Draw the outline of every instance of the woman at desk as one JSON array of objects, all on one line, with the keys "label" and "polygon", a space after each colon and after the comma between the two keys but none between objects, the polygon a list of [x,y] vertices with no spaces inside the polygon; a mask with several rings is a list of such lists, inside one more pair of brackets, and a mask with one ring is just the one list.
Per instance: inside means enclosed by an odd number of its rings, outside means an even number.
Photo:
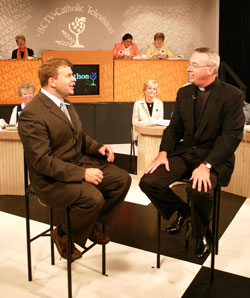
[{"label": "woman at desk", "polygon": [[154,35],[154,42],[147,47],[145,54],[149,59],[166,59],[169,57],[174,57],[174,55],[172,51],[169,46],[165,43],[164,44],[165,36],[163,33],[159,32]]},{"label": "woman at desk", "polygon": [[117,43],[114,45],[113,52],[113,56],[114,58],[123,59],[130,59],[133,57],[138,55],[139,53],[138,47],[137,47],[136,43],[133,43],[133,38],[131,34],[127,33],[122,37],[122,39],[121,43]]},{"label": "woman at desk", "polygon": [[156,81],[152,80],[148,80],[148,81],[144,83],[143,91],[145,95],[142,99],[135,102],[134,104],[132,117],[133,133],[133,140],[137,142],[137,138],[138,134],[135,132],[134,125],[139,123],[141,121],[147,121],[151,122],[153,120],[162,120],[164,115],[164,111],[163,102],[155,97],[156,94],[158,90],[158,84]]},{"label": "woman at desk", "polygon": [[12,51],[12,55],[11,59],[27,59],[29,57],[33,57],[34,55],[34,51],[31,49],[26,47],[25,43],[26,43],[25,37],[22,35],[17,35],[15,39],[18,47],[19,48]]},{"label": "woman at desk", "polygon": [[33,99],[35,91],[35,87],[31,83],[25,82],[18,87],[18,95],[20,96],[23,101],[22,103],[14,107],[14,108],[11,115],[9,123],[11,125],[16,125],[17,123],[21,112],[29,102]]}]

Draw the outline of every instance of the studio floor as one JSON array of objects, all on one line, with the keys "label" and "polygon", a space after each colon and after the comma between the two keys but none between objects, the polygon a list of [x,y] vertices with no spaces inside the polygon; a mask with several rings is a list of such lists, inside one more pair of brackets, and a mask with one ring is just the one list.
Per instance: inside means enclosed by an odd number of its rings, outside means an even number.
[{"label": "studio floor", "polygon": [[[84,255],[82,259],[75,261],[72,265],[73,291],[73,297],[102,298],[158,298],[162,297],[175,298],[223,297],[228,298],[232,297],[245,298],[250,297],[250,198],[244,198],[222,192],[220,227],[219,254],[215,260],[215,280],[213,284],[209,284],[209,278],[210,256],[200,262],[194,258],[194,244],[191,239],[189,248],[185,250],[185,242],[183,235],[177,236],[169,236],[162,233],[161,266],[160,270],[156,268],[156,212],[150,202],[140,190],[138,186],[139,179],[136,175],[132,175],[132,185],[124,203],[113,221],[107,228],[112,241],[106,246],[107,256],[107,276],[101,275],[101,246],[97,245]],[[49,241],[47,237],[36,240],[32,244],[32,259],[33,281],[28,282],[27,270],[25,219],[20,210],[24,199],[0,196],[0,245],[1,249],[0,260],[0,281],[1,297],[21,298],[44,297],[58,298],[67,297],[66,261],[60,257],[56,250],[55,266],[50,265],[50,256]],[[32,235],[41,231],[48,225],[32,219],[31,226]]]}]

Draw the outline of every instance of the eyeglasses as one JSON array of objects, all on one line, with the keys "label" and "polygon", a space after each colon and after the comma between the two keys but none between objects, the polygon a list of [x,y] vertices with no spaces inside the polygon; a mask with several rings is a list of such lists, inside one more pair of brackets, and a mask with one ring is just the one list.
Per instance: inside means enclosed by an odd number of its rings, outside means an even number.
[{"label": "eyeglasses", "polygon": [[200,65],[193,63],[188,62],[187,65],[187,66],[192,68],[195,69],[201,68],[204,67],[214,67],[214,65]]}]

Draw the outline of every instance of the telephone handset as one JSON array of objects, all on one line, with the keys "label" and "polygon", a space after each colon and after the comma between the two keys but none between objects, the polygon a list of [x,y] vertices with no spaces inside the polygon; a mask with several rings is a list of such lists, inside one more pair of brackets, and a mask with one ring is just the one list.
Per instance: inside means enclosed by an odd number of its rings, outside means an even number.
[{"label": "telephone handset", "polygon": [[0,119],[0,128],[3,128],[7,127],[8,124],[6,123],[4,119]]}]

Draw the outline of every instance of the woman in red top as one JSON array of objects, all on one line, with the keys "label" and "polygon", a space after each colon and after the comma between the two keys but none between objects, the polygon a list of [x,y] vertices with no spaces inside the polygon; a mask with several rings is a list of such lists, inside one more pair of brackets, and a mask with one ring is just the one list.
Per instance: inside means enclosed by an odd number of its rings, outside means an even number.
[{"label": "woman in red top", "polygon": [[31,49],[27,48],[25,44],[26,42],[25,37],[22,35],[17,35],[15,39],[18,47],[19,48],[12,51],[12,55],[11,59],[27,59],[29,57],[33,57],[34,55],[34,51]]},{"label": "woman in red top", "polygon": [[138,47],[137,47],[136,43],[134,43],[132,42],[133,38],[131,34],[127,33],[122,37],[122,39],[121,43],[117,43],[114,45],[113,52],[113,56],[114,58],[123,59],[130,59],[133,57],[137,56],[139,53]]}]

